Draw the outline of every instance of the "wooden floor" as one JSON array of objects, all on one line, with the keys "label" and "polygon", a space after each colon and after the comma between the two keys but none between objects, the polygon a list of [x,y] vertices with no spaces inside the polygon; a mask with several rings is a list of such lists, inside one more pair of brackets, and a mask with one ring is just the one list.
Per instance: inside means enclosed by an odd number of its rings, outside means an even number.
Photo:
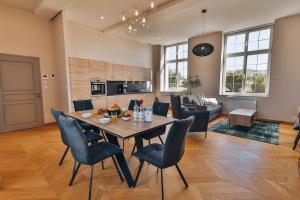
[{"label": "wooden floor", "polygon": [[[300,144],[296,152],[291,150],[293,141],[296,133],[289,124],[281,124],[280,146],[214,133],[208,133],[208,137],[205,141],[202,133],[194,133],[189,135],[185,154],[180,164],[182,170],[190,186],[186,190],[175,168],[165,169],[165,199],[187,199],[191,200],[212,199],[236,200],[251,199],[300,199],[300,181],[297,169],[297,161],[300,156]],[[84,166],[80,170],[73,186],[69,188],[68,183],[72,169],[73,161],[70,153],[62,166],[58,166],[58,162],[65,148],[61,143],[57,127],[53,124],[39,128],[9,133],[0,135],[0,199],[10,200],[15,199],[29,200],[42,199],[65,199],[78,200],[87,199],[88,193],[89,168]],[[153,166],[146,164],[142,171],[139,183],[135,189],[129,189],[126,183],[121,183],[110,159],[105,162],[106,169],[102,170],[100,165],[94,169],[93,199],[106,200],[114,199],[133,200],[160,199],[160,177]],[[126,156],[131,170],[135,176],[138,165],[137,158],[130,157],[133,141],[128,141],[126,145]]]}]

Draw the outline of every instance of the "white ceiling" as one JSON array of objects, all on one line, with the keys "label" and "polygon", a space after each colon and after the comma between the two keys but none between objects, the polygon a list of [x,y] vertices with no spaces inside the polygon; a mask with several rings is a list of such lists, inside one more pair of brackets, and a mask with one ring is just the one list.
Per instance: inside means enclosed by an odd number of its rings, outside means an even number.
[{"label": "white ceiling", "polygon": [[0,4],[1,3],[12,6],[24,9],[30,11],[34,11],[42,1],[43,0],[0,0]]},{"label": "white ceiling", "polygon": [[[140,29],[134,36],[127,34],[127,26],[119,27],[106,33],[111,34],[130,37],[141,42],[155,44],[168,44],[185,41],[190,37],[198,35],[202,33],[202,17],[201,10],[205,8],[208,12],[205,17],[205,33],[220,31],[226,32],[274,22],[274,19],[300,13],[300,0],[175,0],[177,3],[167,8],[152,15],[150,21],[151,24],[149,29],[145,30]],[[31,11],[37,15],[49,18],[53,17],[58,11],[65,10],[67,19],[82,24],[101,30],[114,24],[120,22],[120,13],[136,5],[141,9],[143,6],[143,0],[49,0],[0,0],[0,2]],[[156,0],[156,3],[161,3],[169,0]],[[100,20],[100,16],[104,16],[104,20]],[[149,4],[150,0],[144,0]]]}]

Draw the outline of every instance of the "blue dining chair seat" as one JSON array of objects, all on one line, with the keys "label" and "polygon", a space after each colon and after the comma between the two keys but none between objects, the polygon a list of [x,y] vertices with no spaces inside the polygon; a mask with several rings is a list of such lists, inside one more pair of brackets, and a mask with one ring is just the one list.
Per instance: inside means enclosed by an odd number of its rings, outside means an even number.
[{"label": "blue dining chair seat", "polygon": [[160,168],[164,167],[163,166],[164,150],[164,145],[155,143],[149,145],[134,153],[134,156],[151,164]]},{"label": "blue dining chair seat", "polygon": [[90,156],[90,162],[92,162],[88,164],[92,165],[97,163],[100,161],[110,157],[119,153],[121,153],[121,148],[113,144],[106,142],[99,142],[98,144],[92,145],[88,147],[88,152]]}]

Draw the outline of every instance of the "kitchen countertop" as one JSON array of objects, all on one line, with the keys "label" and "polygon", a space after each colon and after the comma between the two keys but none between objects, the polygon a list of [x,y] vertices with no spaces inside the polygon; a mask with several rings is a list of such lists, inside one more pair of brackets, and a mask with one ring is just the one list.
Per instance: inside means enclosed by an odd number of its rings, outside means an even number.
[{"label": "kitchen countertop", "polygon": [[155,92],[126,92],[128,93],[115,94],[111,95],[107,95],[107,96],[111,96],[124,95],[137,94],[142,94],[153,93]]}]

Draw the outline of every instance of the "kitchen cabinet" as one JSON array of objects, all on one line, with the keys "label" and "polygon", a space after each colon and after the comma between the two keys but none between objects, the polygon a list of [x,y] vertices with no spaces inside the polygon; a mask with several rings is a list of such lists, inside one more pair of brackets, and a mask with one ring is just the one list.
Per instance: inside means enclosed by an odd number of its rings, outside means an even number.
[{"label": "kitchen cabinet", "polygon": [[106,80],[116,80],[118,81],[123,80],[123,66],[120,64],[118,64],[106,63]]},{"label": "kitchen cabinet", "polygon": [[71,96],[72,100],[85,99],[90,99],[91,95],[90,88],[90,82],[89,71],[90,73],[89,65],[89,61],[85,59],[70,58],[69,61],[70,81],[71,92]]},{"label": "kitchen cabinet", "polygon": [[147,81],[152,81],[152,69],[150,68],[143,68],[144,72],[143,71],[144,75],[144,80]]},{"label": "kitchen cabinet", "polygon": [[131,66],[123,66],[123,80],[128,81],[133,81],[135,77],[136,71],[135,73],[135,68]]},{"label": "kitchen cabinet", "polygon": [[126,99],[126,95],[115,95],[113,96],[107,96],[107,102],[106,104],[107,108],[110,108],[114,103],[118,104],[121,108],[127,108],[128,106]]},{"label": "kitchen cabinet", "polygon": [[92,99],[92,102],[95,109],[104,108],[106,107],[107,103],[107,97],[105,96],[94,96],[90,99]]},{"label": "kitchen cabinet", "polygon": [[99,61],[89,60],[90,74],[90,79],[106,80],[106,63],[103,61]]}]

